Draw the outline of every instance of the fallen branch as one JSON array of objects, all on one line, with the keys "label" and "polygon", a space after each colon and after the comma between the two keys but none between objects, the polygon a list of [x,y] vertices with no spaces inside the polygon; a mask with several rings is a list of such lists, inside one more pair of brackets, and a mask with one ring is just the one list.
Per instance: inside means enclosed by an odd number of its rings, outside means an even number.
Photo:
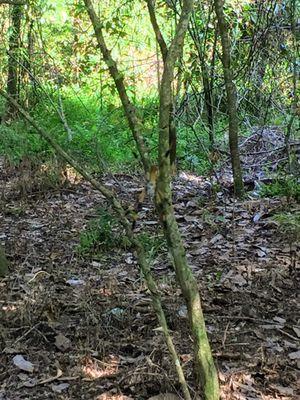
[{"label": "fallen branch", "polygon": [[0,95],[12,104],[18,111],[35,129],[40,136],[47,141],[60,157],[70,165],[80,174],[97,190],[108,200],[119,217],[119,219],[126,232],[126,234],[136,254],[138,264],[146,282],[148,288],[150,292],[154,310],[165,337],[166,342],[173,361],[184,396],[185,400],[191,400],[191,398],[180,361],[170,334],[165,315],[162,306],[158,288],[151,271],[151,269],[145,253],[144,247],[133,232],[131,223],[126,216],[126,212],[113,192],[108,189],[101,183],[95,179],[72,157],[62,149],[62,148],[45,130],[38,126],[31,116],[11,97],[0,88]]}]

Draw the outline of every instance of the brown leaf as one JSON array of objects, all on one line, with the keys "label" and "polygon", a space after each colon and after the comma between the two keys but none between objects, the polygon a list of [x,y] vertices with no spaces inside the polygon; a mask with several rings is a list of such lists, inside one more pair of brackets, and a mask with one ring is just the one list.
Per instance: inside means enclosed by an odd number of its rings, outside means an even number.
[{"label": "brown leaf", "polygon": [[59,350],[64,351],[68,350],[71,346],[71,341],[66,337],[63,334],[59,333],[55,338],[55,345]]},{"label": "brown leaf", "polygon": [[300,358],[300,350],[296,351],[298,352],[293,352],[288,354],[289,358],[292,360],[299,360]]},{"label": "brown leaf", "polygon": [[56,393],[61,393],[65,390],[70,386],[68,383],[63,383],[56,385],[52,384],[51,387],[52,391]]},{"label": "brown leaf", "polygon": [[160,394],[152,397],[147,400],[181,400],[179,399],[181,398],[176,395],[169,393],[165,393],[167,394]]},{"label": "brown leaf", "polygon": [[13,357],[13,362],[15,366],[24,371],[29,372],[33,372],[34,370],[34,365],[30,362],[24,359],[25,358],[21,355],[15,355],[17,356]]}]

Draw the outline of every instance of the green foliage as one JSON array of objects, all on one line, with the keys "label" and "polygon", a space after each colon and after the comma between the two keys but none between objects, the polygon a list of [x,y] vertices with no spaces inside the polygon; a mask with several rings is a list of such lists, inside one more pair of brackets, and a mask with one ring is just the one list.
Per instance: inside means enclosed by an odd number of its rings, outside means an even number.
[{"label": "green foliage", "polygon": [[292,243],[300,241],[300,212],[299,211],[292,213],[288,212],[284,213],[279,213],[272,217],[272,220],[277,224],[279,232],[285,237],[287,238],[290,243]]},{"label": "green foliage", "polygon": [[90,222],[84,232],[81,233],[80,238],[80,243],[78,249],[79,253],[84,254],[82,255],[103,253],[118,248],[125,248],[129,247],[128,239],[124,235],[121,227],[117,219],[106,209],[100,208],[98,211],[98,217]]},{"label": "green foliage", "polygon": [[41,140],[36,134],[30,132],[29,128],[27,127],[25,123],[18,121],[9,126],[7,125],[0,124],[0,135],[1,139],[0,144],[0,155],[5,155],[10,162],[14,164],[18,164],[24,157],[30,158],[34,158],[38,153],[40,158],[40,159],[49,158],[53,154],[52,150],[48,147],[46,143]]},{"label": "green foliage", "polygon": [[157,234],[155,235],[148,233],[145,232],[138,235],[139,240],[145,250],[148,254],[151,259],[153,258],[153,259],[159,254],[164,251],[166,251],[166,246],[165,241],[162,235]]},{"label": "green foliage", "polygon": [[288,200],[293,200],[300,201],[300,185],[299,181],[295,178],[291,177],[288,177],[284,179],[279,179],[269,184],[263,184],[260,190],[260,197],[287,197]]}]

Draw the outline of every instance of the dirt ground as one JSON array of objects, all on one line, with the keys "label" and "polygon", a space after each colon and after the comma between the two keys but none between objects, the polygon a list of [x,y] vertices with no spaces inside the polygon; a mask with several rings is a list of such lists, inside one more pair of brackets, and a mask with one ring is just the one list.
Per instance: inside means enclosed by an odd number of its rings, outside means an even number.
[{"label": "dirt ground", "polygon": [[[110,236],[92,252],[84,252],[84,233],[98,214],[99,207],[109,207],[101,195],[82,180],[59,189],[45,190],[33,190],[25,195],[20,193],[11,177],[3,169],[0,173],[1,197],[0,241],[4,244],[10,263],[10,275],[0,282],[1,326],[0,347],[0,400],[39,399],[146,399],[162,393],[179,393],[176,376],[161,332],[152,309],[150,298],[129,248],[119,238],[115,244]],[[299,395],[299,379],[300,356],[299,346],[300,332],[299,299],[299,245],[294,244],[291,253],[289,239],[280,234],[270,217],[282,209],[300,210],[296,204],[286,204],[286,200],[248,199],[242,202],[235,202],[228,193],[218,193],[214,199],[208,199],[205,181],[200,178],[184,172],[174,183],[176,213],[186,245],[188,259],[199,284],[210,341],[218,368],[223,399],[253,400],[294,399]],[[192,341],[189,333],[185,307],[166,252],[160,228],[150,205],[145,203],[135,232],[142,235],[149,248],[154,271],[160,287],[168,320],[192,393],[196,397],[193,385]],[[140,183],[137,178],[125,175],[105,177],[105,182],[119,194],[125,203],[133,204]],[[109,235],[117,235],[117,229],[113,228]]]}]

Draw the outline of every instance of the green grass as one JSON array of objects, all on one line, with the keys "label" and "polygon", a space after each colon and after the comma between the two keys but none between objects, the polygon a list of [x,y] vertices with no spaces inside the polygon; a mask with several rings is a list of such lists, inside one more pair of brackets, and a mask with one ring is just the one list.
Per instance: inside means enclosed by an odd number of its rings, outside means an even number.
[{"label": "green grass", "polygon": [[105,208],[99,208],[97,212],[98,216],[90,222],[84,231],[80,235],[80,242],[78,248],[78,252],[83,255],[96,254],[102,254],[117,248],[127,249],[130,245],[120,226],[120,224],[116,218]]},{"label": "green grass", "polygon": [[[69,143],[62,123],[55,109],[58,103],[57,93],[47,93],[45,89],[41,94],[42,101],[35,106],[30,112],[35,121],[57,140],[60,145],[79,161],[93,171],[100,172],[104,170],[117,171],[124,170],[134,170],[140,168],[134,141],[121,106],[116,100],[116,96],[102,100],[98,96],[83,88],[78,95],[72,88],[67,88],[62,93],[62,98],[65,116],[74,135],[72,141]],[[21,121],[15,121],[10,126],[0,125],[0,132],[2,139],[0,145],[0,154],[8,157],[12,162],[17,163],[25,157],[39,157],[43,162],[53,157],[53,151],[45,141],[39,137],[28,123]],[[178,129],[178,155],[180,167],[202,173],[208,172],[210,164],[206,153],[201,146],[196,143],[189,128],[184,127]],[[140,99],[137,107],[139,116],[143,123],[145,140],[150,149],[154,164],[157,157],[158,129],[157,131],[158,109],[157,98],[153,97]],[[204,129],[197,132],[206,148],[208,144],[207,135]]]},{"label": "green grass", "polygon": [[[100,172],[108,170],[113,172],[141,170],[135,144],[121,105],[116,94],[102,98],[86,86],[82,88],[74,87],[64,88],[61,92],[64,111],[69,126],[74,134],[71,142],[69,143],[63,124],[56,111],[58,103],[58,93],[49,88],[41,89],[39,94],[42,100],[29,112],[35,121],[56,139],[58,143],[76,159],[91,171]],[[177,153],[179,168],[195,172],[200,175],[208,175],[218,168],[219,161],[212,163],[209,159],[209,147],[208,132],[204,122],[198,124],[194,131],[179,119],[177,133]],[[53,151],[45,141],[38,136],[29,124],[21,121],[16,121],[8,126],[0,125],[0,134],[2,139],[0,143],[0,155],[6,155],[12,162],[17,163],[25,157],[33,157],[40,158],[43,162],[49,160],[53,157]],[[143,135],[150,150],[154,164],[157,159],[158,131],[158,100],[157,95],[153,94],[145,98],[140,97],[136,105],[139,117],[143,124]],[[215,122],[215,131],[216,141],[220,147],[224,147],[224,135],[228,130],[226,117],[222,116]],[[4,107],[0,101],[0,111]],[[244,135],[250,132],[240,131]]]},{"label": "green grass", "polygon": [[289,200],[293,200],[300,201],[300,184],[296,178],[292,177],[284,177],[286,178],[279,179],[269,184],[265,184],[261,186],[260,193],[260,197],[285,197]]},{"label": "green grass", "polygon": [[279,213],[273,216],[272,219],[277,225],[279,231],[291,244],[297,242],[299,242],[300,238],[300,212],[297,211],[292,213],[288,212]]}]

